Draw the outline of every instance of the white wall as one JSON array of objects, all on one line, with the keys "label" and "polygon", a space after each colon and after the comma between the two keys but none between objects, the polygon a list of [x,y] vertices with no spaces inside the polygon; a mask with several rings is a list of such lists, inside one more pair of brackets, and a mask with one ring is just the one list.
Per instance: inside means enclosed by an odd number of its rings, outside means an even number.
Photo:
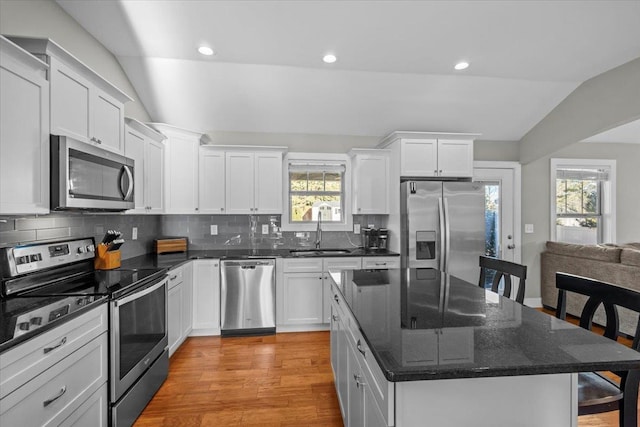
[{"label": "white wall", "polygon": [[522,262],[528,266],[527,293],[528,298],[540,297],[540,254],[550,236],[550,158],[615,159],[617,168],[617,199],[616,237],[617,243],[640,242],[640,174],[640,144],[588,143],[576,143],[522,166],[523,193],[522,224],[530,223],[534,224],[535,234],[523,234],[523,255]]},{"label": "white wall", "polygon": [[85,30],[56,3],[51,0],[33,0],[9,1],[1,0],[0,5],[0,33],[6,35],[13,35],[50,38],[59,44],[103,77],[123,91],[135,100],[125,104],[125,115],[143,121],[151,121],[145,108],[117,60],[106,48]]}]

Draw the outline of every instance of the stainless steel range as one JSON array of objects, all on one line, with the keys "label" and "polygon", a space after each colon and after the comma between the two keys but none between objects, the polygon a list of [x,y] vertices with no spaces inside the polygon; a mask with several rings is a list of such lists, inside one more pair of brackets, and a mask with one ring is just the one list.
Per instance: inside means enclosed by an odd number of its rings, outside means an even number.
[{"label": "stainless steel range", "polygon": [[4,348],[28,339],[57,325],[91,305],[109,302],[110,403],[110,425],[115,426],[128,426],[132,424],[167,377],[168,371],[167,304],[167,282],[165,269],[156,269],[96,271],[93,267],[95,245],[92,238],[22,245],[0,249],[1,294],[1,309],[0,348]]}]

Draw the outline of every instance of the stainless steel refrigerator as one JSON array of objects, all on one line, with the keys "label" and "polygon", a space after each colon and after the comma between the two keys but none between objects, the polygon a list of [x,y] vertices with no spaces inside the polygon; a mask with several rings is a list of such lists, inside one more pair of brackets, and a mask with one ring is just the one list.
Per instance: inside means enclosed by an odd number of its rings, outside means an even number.
[{"label": "stainless steel refrigerator", "polygon": [[450,181],[403,181],[401,185],[401,200],[402,266],[406,268],[435,268],[472,283],[477,283],[479,275],[479,256],[485,254],[485,191],[483,183]]}]

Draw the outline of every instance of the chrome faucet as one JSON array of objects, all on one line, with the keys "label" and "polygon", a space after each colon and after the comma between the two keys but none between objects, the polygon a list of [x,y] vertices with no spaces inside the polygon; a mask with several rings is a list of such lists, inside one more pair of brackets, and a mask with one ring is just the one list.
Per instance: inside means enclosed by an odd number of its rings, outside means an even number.
[{"label": "chrome faucet", "polygon": [[321,226],[322,212],[319,210],[318,212],[317,227],[316,233],[315,248],[319,250],[320,246],[322,238],[322,231]]}]

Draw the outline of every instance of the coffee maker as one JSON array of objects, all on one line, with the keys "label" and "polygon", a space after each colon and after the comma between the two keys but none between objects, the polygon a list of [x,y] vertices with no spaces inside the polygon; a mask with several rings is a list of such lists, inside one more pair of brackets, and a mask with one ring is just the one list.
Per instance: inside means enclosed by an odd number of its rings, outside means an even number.
[{"label": "coffee maker", "polygon": [[361,230],[362,246],[365,251],[382,251],[387,249],[388,237],[388,229],[384,228],[364,228]]}]

